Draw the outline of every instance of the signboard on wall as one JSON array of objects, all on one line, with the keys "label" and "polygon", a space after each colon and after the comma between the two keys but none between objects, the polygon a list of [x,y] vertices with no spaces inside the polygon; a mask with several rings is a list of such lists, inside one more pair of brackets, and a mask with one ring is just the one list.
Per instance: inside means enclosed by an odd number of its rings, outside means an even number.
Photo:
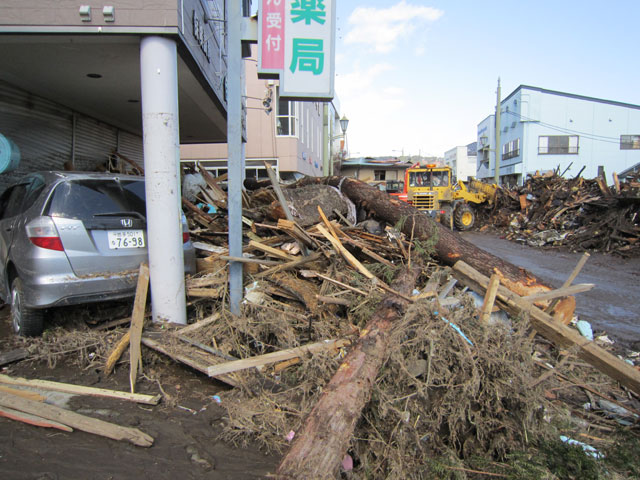
[{"label": "signboard on wall", "polygon": [[335,45],[335,0],[260,0],[259,10],[258,73],[261,78],[278,78],[280,82],[280,97],[331,100],[334,95]]}]

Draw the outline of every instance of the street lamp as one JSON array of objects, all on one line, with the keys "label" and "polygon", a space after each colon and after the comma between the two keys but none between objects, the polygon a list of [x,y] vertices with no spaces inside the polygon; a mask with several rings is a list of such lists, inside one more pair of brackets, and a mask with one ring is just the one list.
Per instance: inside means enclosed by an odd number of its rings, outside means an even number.
[{"label": "street lamp", "polygon": [[329,172],[326,172],[330,175],[333,175],[333,141],[339,138],[343,138],[346,145],[346,132],[349,124],[349,120],[344,113],[342,117],[339,121],[342,133],[330,137],[329,148],[329,165],[328,163]]},{"label": "street lamp", "polygon": [[339,120],[340,124],[343,134],[346,134],[347,128],[349,123],[349,119],[343,113],[343,117]]}]

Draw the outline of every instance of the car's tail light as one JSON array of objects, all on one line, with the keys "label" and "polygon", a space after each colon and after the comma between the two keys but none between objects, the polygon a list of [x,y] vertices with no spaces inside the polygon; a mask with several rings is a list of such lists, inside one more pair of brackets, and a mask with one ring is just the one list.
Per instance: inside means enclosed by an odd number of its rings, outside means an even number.
[{"label": "car's tail light", "polygon": [[182,235],[183,243],[187,243],[189,241],[190,237],[190,236],[189,232],[183,232]]},{"label": "car's tail light", "polygon": [[63,245],[53,221],[50,217],[39,217],[26,224],[26,232],[28,237],[33,244],[39,247],[51,250],[63,251],[64,249]]}]

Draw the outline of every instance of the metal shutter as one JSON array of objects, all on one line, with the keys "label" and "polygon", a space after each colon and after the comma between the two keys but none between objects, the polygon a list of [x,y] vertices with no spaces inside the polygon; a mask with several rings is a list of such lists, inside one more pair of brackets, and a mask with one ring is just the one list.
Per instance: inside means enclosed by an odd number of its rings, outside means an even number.
[{"label": "metal shutter", "polygon": [[0,191],[4,190],[8,185],[27,173],[39,170],[53,170],[62,169],[65,162],[71,158],[72,138],[72,113],[69,109],[31,94],[4,82],[0,82],[0,133],[11,139],[19,147],[21,154],[20,164],[16,170],[0,174]]}]

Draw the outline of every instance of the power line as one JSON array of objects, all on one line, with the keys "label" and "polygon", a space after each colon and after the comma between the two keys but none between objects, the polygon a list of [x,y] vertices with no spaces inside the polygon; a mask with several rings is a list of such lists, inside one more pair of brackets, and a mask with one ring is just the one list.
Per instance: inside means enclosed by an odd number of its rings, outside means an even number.
[{"label": "power line", "polygon": [[532,119],[520,114],[510,111],[506,111],[507,114],[511,115],[524,120],[538,123],[540,125],[550,129],[564,133],[571,133],[576,134],[584,138],[596,141],[599,141],[607,143],[618,144],[620,143],[620,139],[616,137],[612,137],[608,136],[593,134],[570,129],[551,124],[537,120]]}]

